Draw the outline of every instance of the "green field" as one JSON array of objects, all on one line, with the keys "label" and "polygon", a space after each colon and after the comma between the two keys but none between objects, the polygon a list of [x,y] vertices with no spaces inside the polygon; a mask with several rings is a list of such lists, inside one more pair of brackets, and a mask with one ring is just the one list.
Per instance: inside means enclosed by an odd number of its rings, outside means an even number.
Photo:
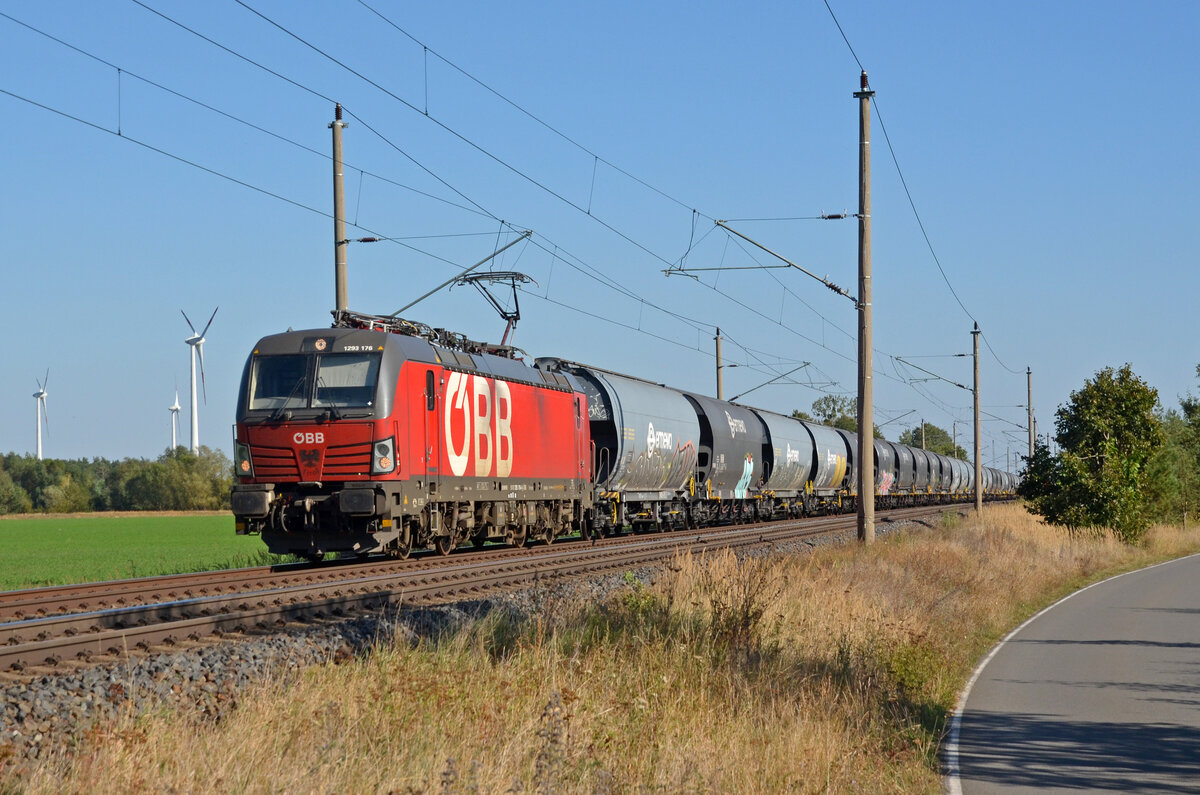
[{"label": "green field", "polygon": [[94,581],[105,581],[172,573],[252,566],[276,561],[257,536],[236,536],[232,514],[162,515],[127,515],[81,514],[77,515],[0,519],[0,590]]}]

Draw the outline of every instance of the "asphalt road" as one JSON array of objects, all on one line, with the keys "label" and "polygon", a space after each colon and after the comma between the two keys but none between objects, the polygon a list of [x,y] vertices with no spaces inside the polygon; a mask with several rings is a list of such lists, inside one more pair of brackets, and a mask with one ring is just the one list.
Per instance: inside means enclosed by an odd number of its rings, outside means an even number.
[{"label": "asphalt road", "polygon": [[1173,793],[1200,793],[1200,554],[1110,579],[1078,592],[1031,620],[1003,643],[980,670],[966,700],[955,742],[953,732],[947,750],[947,790],[972,795],[987,793],[1111,791]]}]

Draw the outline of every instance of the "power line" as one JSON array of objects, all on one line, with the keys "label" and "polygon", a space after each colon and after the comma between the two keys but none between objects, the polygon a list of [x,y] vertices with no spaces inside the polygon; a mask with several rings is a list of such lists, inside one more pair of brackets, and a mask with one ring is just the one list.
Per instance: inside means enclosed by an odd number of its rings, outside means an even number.
[{"label": "power line", "polygon": [[653,192],[685,209],[697,212],[687,204],[599,155],[589,148],[542,119],[434,50],[389,18],[362,0],[357,0],[360,4],[414,43],[423,48],[424,52],[433,54],[438,59],[543,127],[592,157],[595,162],[602,163]]},{"label": "power line", "polygon": [[[0,93],[33,106],[133,144],[183,164],[298,208],[332,220],[332,214],[219,171],[126,134],[116,131],[53,107],[0,87]],[[429,258],[457,267],[456,262],[411,245],[398,238],[391,238],[364,226],[356,225],[356,227],[377,237],[382,240],[387,240]]]},{"label": "power line", "polygon": [[[147,77],[138,74],[45,31],[0,11],[0,16],[28,30],[116,71],[121,75],[130,77],[229,120],[328,161],[332,159],[328,153],[317,150],[305,144],[256,124]],[[351,163],[345,163],[346,167],[359,171],[360,175],[368,176],[429,199],[469,212],[482,214],[490,218],[489,214],[456,203],[374,172],[368,171]],[[119,127],[116,134],[122,134]]]},{"label": "power line", "polygon": [[[584,213],[620,237],[651,256],[666,264],[672,264],[664,258],[601,219],[588,213],[577,204],[567,199],[467,138],[436,118],[426,114],[408,101],[327,53],[240,0],[235,0],[238,4],[275,28],[396,100],[406,107],[424,115],[444,130],[491,159],[577,210]],[[332,99],[258,62],[231,49],[154,9],[147,6],[140,0],[132,0],[138,5],[192,34],[247,63],[252,65],[302,90],[332,103]],[[455,193],[490,217],[497,219],[495,215],[482,207],[413,159],[381,133],[360,117],[350,113],[371,132],[405,156]],[[800,334],[800,336],[827,350],[834,351],[826,346]],[[735,299],[730,299],[747,310],[747,305]],[[683,318],[677,313],[670,313],[676,317]],[[780,323],[794,333],[799,333]],[[846,358],[843,354],[834,352],[839,356]],[[754,312],[767,319],[762,313]],[[629,295],[637,300],[642,299]]]},{"label": "power line", "polygon": [[[946,285],[957,303],[972,322],[978,322],[962,301],[951,283],[933,246],[909,188],[887,130],[877,98],[873,98],[872,102],[875,106],[878,120],[903,189],[920,230],[932,257]],[[866,70],[858,57],[828,0],[823,1],[851,54],[861,70]],[[984,341],[989,351],[1000,366],[1011,374],[1018,375],[1022,373],[1010,367],[1001,360],[985,335]]]},{"label": "power line", "polygon": [[[280,79],[313,95],[321,98],[327,101],[332,101],[332,99],[307,87],[300,83],[285,76],[280,73],[270,69],[259,63],[238,53],[191,29],[179,23],[174,20],[147,6],[138,0],[134,0],[138,5],[167,20],[187,31],[216,46],[222,50],[239,58],[244,61],[257,67]],[[408,155],[393,143],[387,137],[383,135],[360,117],[356,116],[354,117],[374,134],[394,148],[399,152],[407,157],[415,164],[422,168],[429,174],[440,182],[449,189],[453,191],[463,199],[477,208],[480,214],[496,219],[496,216],[479,205],[464,194],[456,189],[444,180],[442,180],[430,170],[426,168]],[[300,204],[292,201],[287,198],[250,184],[233,178],[221,173],[192,162],[155,147],[148,147],[165,155],[174,158],[183,162],[234,182],[271,196],[321,214],[329,218],[328,214]],[[578,205],[568,200],[551,190],[547,189],[535,180],[529,177],[519,170],[509,165],[480,147],[472,143],[456,132],[452,130],[445,125],[435,119],[432,120],[437,124],[474,147],[485,154],[503,164],[522,177],[545,189],[551,194],[564,201],[571,206],[582,211]],[[347,66],[331,56],[319,50],[316,50],[320,53],[344,68],[382,90],[411,109],[416,110],[415,106],[383,88],[377,84]],[[599,219],[595,219],[600,223],[609,228],[617,234],[640,248],[647,253],[661,260],[665,261],[662,257],[656,254],[645,247],[638,244],[629,237]],[[313,49],[316,49],[301,39],[270,20],[247,5],[239,0],[239,4],[285,32],[301,41]],[[297,145],[306,150],[315,153],[315,151],[301,145],[282,136],[279,136],[266,130],[247,123],[247,126],[273,136],[281,140]],[[429,252],[422,251],[411,246],[406,246],[413,250],[426,255],[450,265],[456,265],[456,263],[441,257],[434,255]],[[701,324],[679,313],[669,312],[668,313],[684,322],[699,328]],[[829,324],[844,334],[848,333],[839,326],[818,313],[816,313],[824,322]],[[199,105],[228,118],[237,118],[204,104],[197,101]],[[182,97],[191,101],[195,101],[187,97],[164,87],[159,84],[147,80],[147,82],[169,92]],[[644,305],[647,303],[626,290],[619,290],[628,297],[639,302]],[[602,277],[595,275],[601,273],[592,267],[593,274],[593,278],[598,278],[603,284],[608,277]],[[391,182],[401,187],[412,189],[394,182],[377,174],[371,175],[384,181]],[[793,292],[785,287],[786,292],[799,300],[811,309],[809,305],[801,299]],[[470,211],[471,208],[463,207],[452,202],[445,202],[452,206]],[[650,189],[657,190],[640,180],[630,175],[629,176]],[[119,70],[119,68],[101,59],[97,60]],[[819,346],[831,352],[837,353],[823,344],[819,344]],[[393,242],[397,242],[403,238],[391,238],[385,237],[384,239],[392,240]],[[441,201],[447,200],[427,194],[422,194]],[[739,301],[734,301],[744,308],[747,306]],[[614,283],[609,280],[607,282],[608,286],[613,287]],[[129,139],[136,143],[141,144],[143,143],[134,139]],[[693,217],[699,212],[692,209]],[[138,75],[133,75],[139,79],[146,80]],[[360,169],[361,173],[365,174],[368,173]],[[776,280],[782,287],[782,283],[777,279]],[[616,169],[624,173],[629,174],[620,169]],[[372,231],[364,227],[360,227],[368,231]],[[689,244],[689,251],[691,250],[692,244]],[[785,324],[780,323],[779,325],[786,327]],[[322,154],[321,157],[327,157]],[[580,260],[582,264],[587,265]],[[650,336],[659,336],[651,334]],[[682,206],[686,206],[679,202]],[[793,329],[793,333],[797,333]],[[585,266],[589,268],[592,266]],[[814,342],[813,340],[808,340]]]},{"label": "power line", "polygon": [[[257,126],[157,82],[128,71],[100,57],[0,12],[6,18],[108,67],[121,71],[146,83],[212,112],[328,160],[329,156],[286,137]],[[10,96],[83,124],[117,136],[190,166],[331,219],[330,213],[303,204],[128,136],[13,93],[5,91]],[[474,210],[406,186],[375,173],[355,168],[363,173],[443,202],[457,208],[481,214],[496,220],[500,219],[409,155],[360,116],[348,112],[363,126],[442,184],[478,209]],[[659,312],[676,318],[696,328],[711,327],[660,306],[649,304],[634,292],[605,276],[598,270],[579,260],[583,268],[564,260],[569,265],[642,305],[651,305]],[[384,235],[359,224],[352,225],[374,235],[379,239],[393,242],[454,267],[458,266],[456,262],[401,242],[407,239],[429,239],[493,233],[470,233],[459,235],[438,235],[405,237]],[[253,65],[302,88],[302,84],[291,80],[248,58],[239,54],[184,26],[180,27]],[[174,21],[146,7],[168,21]],[[646,333],[663,340],[660,335]]]},{"label": "power line", "polygon": [[650,256],[668,265],[670,261],[624,233],[606,221],[594,215],[579,205],[457,131],[370,78],[346,64],[250,6],[242,0],[233,1],[280,31],[389,96],[406,107],[418,113],[478,152],[552,196],[587,216],[611,232]]},{"label": "power line", "polygon": [[829,3],[829,0],[824,0],[825,5],[831,16],[837,28],[848,48],[851,54],[858,65],[861,71],[866,72],[865,68],[855,52],[847,36],[841,26]]}]

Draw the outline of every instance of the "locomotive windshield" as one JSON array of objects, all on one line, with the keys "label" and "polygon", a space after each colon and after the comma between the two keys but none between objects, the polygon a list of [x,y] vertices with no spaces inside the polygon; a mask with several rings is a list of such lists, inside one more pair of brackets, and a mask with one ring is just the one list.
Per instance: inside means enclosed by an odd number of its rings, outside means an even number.
[{"label": "locomotive windshield", "polygon": [[364,408],[373,406],[381,357],[380,353],[335,353],[321,355],[297,354],[255,356],[252,366],[247,409],[251,411],[315,408]]},{"label": "locomotive windshield", "polygon": [[316,391],[312,403],[312,407],[370,407],[373,403],[381,356],[377,353],[348,353],[319,356],[317,363]]}]

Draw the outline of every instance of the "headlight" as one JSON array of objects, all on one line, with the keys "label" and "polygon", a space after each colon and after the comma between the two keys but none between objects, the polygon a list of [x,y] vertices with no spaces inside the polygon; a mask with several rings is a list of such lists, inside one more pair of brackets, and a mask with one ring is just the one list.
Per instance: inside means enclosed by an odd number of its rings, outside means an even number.
[{"label": "headlight", "polygon": [[385,440],[375,442],[372,451],[372,474],[385,474],[393,472],[397,469],[397,462],[395,456],[395,441],[393,436]]},{"label": "headlight", "polygon": [[235,472],[238,477],[247,478],[252,478],[254,474],[249,445],[235,441]]}]

